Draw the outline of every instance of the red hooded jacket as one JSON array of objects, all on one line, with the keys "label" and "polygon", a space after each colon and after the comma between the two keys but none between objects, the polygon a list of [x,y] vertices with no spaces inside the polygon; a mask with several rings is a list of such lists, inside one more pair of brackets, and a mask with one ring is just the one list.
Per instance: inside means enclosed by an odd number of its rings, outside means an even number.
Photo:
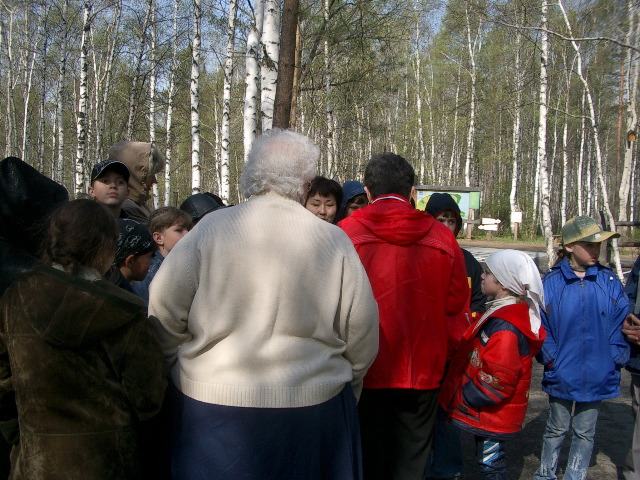
[{"label": "red hooded jacket", "polygon": [[531,331],[528,304],[524,302],[501,307],[489,317],[468,328],[450,366],[439,395],[439,403],[454,423],[464,430],[480,435],[490,434],[496,438],[507,438],[521,431],[526,412],[532,372],[532,358],[540,349],[546,335],[542,327],[537,336]]},{"label": "red hooded jacket", "polygon": [[414,209],[406,199],[396,195],[384,195],[339,223],[353,242],[367,273],[379,308],[380,320],[380,342],[378,355],[364,378],[364,388],[377,389],[385,388],[426,390],[438,388],[443,377],[448,354],[452,344],[449,331],[456,331],[451,322],[468,322],[469,289],[463,254],[450,230],[425,212]]}]

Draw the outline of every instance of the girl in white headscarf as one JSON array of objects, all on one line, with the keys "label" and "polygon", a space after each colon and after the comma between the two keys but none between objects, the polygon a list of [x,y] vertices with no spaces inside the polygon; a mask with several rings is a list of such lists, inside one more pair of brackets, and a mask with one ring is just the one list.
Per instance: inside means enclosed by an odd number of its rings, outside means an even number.
[{"label": "girl in white headscarf", "polygon": [[531,258],[523,252],[512,250],[502,250],[486,259],[487,268],[482,277],[482,293],[494,299],[487,303],[487,310],[479,320],[468,328],[453,359],[442,386],[438,403],[452,424],[475,435],[477,460],[485,477],[498,480],[506,478],[506,462],[504,448],[504,441],[515,436],[522,428],[527,408],[533,358],[540,349],[545,337],[545,330],[541,327],[540,304],[544,305],[543,288],[538,270]]}]

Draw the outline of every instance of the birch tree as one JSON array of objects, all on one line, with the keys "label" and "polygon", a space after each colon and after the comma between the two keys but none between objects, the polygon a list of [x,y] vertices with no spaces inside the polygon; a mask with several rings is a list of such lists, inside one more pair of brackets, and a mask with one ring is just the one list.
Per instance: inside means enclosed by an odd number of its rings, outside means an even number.
[{"label": "birch tree", "polygon": [[[156,106],[155,104],[157,68],[156,61],[156,37],[157,33],[156,14],[156,4],[155,0],[150,0],[150,15],[151,31],[150,60],[151,66],[149,87],[150,91],[149,96],[149,133],[150,143],[155,147],[156,140],[155,117]],[[154,208],[156,209],[160,206],[159,201],[159,189],[157,181],[152,187],[152,193]]]},{"label": "birch tree", "polygon": [[[523,76],[521,69],[521,56],[522,34],[520,29],[516,29],[515,35],[514,60],[515,95],[514,106],[514,116],[512,138],[512,159],[511,186],[509,199],[511,211],[514,212],[518,210],[517,197],[518,174],[520,155],[521,121],[521,108],[522,98]],[[515,233],[515,224],[511,221],[511,230]],[[517,6],[516,8],[516,18],[518,17]]]},{"label": "birch tree", "polygon": [[538,136],[537,159],[540,197],[542,216],[542,226],[545,238],[549,269],[553,264],[555,257],[553,246],[553,236],[551,218],[549,183],[549,176],[547,162],[546,137],[547,137],[548,87],[548,78],[549,44],[547,31],[548,27],[548,7],[547,0],[541,0],[541,44],[540,67],[539,106],[539,117]]},{"label": "birch tree", "polygon": [[[582,66],[582,55],[576,41],[573,36],[572,29],[570,22],[563,5],[562,0],[558,0],[558,6],[562,12],[565,23],[570,36],[570,42],[576,53],[576,72],[583,85],[589,110],[589,119],[591,124],[594,146],[596,153],[596,163],[598,180],[600,187],[603,205],[605,210],[605,214],[609,223],[611,231],[615,231],[615,221],[611,210],[607,188],[603,172],[603,158],[600,143],[598,126],[596,113],[589,83],[583,73]],[[616,238],[611,238],[612,243],[613,259],[618,278],[622,281],[623,277],[618,246],[618,242]]]},{"label": "birch tree", "polygon": [[59,63],[60,67],[56,92],[56,116],[57,138],[57,149],[56,166],[54,172],[54,178],[58,183],[62,184],[64,179],[64,157],[65,139],[64,118],[63,114],[64,110],[66,73],[68,40],[69,28],[66,21],[68,8],[68,0],[64,0],[62,8],[63,29],[64,35],[62,43]]},{"label": "birch tree", "polygon": [[245,81],[246,85],[244,104],[244,128],[243,132],[244,148],[244,160],[247,161],[247,156],[253,142],[257,134],[259,103],[260,69],[259,63],[260,55],[260,38],[262,33],[264,6],[264,0],[255,0],[253,10],[253,19],[251,23],[249,33],[247,38],[245,67],[246,71]]},{"label": "birch tree", "polygon": [[172,56],[171,67],[169,75],[169,83],[167,95],[166,134],[166,139],[164,181],[164,205],[171,205],[171,196],[172,184],[171,179],[172,157],[172,137],[173,107],[175,91],[175,80],[178,63],[178,0],[174,0],[173,5],[173,24],[172,47]]},{"label": "birch tree", "polygon": [[230,131],[231,109],[231,94],[233,67],[233,49],[235,37],[235,21],[237,8],[237,4],[236,0],[230,0],[227,30],[228,39],[224,69],[223,103],[221,133],[220,179],[220,197],[227,203],[229,202],[230,192]]},{"label": "birch tree", "polygon": [[88,88],[88,70],[87,45],[90,33],[92,4],[85,0],[83,9],[84,13],[83,18],[83,30],[80,51],[80,78],[78,100],[78,107],[76,124],[77,126],[77,144],[75,170],[75,194],[77,196],[85,192],[85,173],[86,151],[87,136],[86,127],[87,110]]},{"label": "birch tree", "polygon": [[481,35],[482,21],[478,18],[477,32],[472,40],[471,23],[469,15],[469,5],[465,2],[466,33],[470,67],[469,72],[471,80],[471,90],[469,122],[467,137],[467,146],[464,175],[466,188],[471,186],[471,164],[474,153],[475,128],[475,124],[477,97],[477,70],[476,59],[481,47]]},{"label": "birch tree", "polygon": [[277,70],[279,58],[279,19],[280,13],[278,0],[264,0],[264,13],[262,39],[263,54],[261,68],[261,107],[262,133],[272,128],[272,124],[277,80]]},{"label": "birch tree", "polygon": [[634,131],[637,138],[638,119],[637,109],[638,99],[638,88],[640,72],[640,62],[638,58],[638,52],[640,45],[640,33],[639,29],[640,15],[638,8],[634,6],[633,0],[627,0],[627,12],[628,24],[626,38],[627,44],[633,44],[638,50],[627,48],[625,52],[623,64],[625,68],[623,98],[625,103],[627,139],[624,139],[624,159],[619,194],[619,211],[618,220],[626,222],[629,218],[628,211],[629,195],[631,187],[631,177],[633,162],[633,154],[636,141],[632,136]]},{"label": "birch tree", "polygon": [[200,60],[200,49],[201,25],[202,13],[200,0],[193,0],[194,11],[193,16],[193,30],[192,53],[190,99],[191,101],[191,149],[192,181],[191,190],[193,194],[200,192],[201,185],[200,174],[201,170],[200,161],[200,127],[199,94]]}]

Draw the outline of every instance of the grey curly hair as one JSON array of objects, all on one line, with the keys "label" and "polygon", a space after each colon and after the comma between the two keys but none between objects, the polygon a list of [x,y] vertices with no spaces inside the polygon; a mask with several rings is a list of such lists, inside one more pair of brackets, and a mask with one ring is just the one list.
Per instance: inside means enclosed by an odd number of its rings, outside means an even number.
[{"label": "grey curly hair", "polygon": [[305,198],[304,184],[309,182],[316,176],[319,153],[318,147],[307,137],[294,131],[276,128],[268,131],[254,140],[240,179],[240,187],[245,197],[263,194],[272,191],[287,198],[302,202]]}]

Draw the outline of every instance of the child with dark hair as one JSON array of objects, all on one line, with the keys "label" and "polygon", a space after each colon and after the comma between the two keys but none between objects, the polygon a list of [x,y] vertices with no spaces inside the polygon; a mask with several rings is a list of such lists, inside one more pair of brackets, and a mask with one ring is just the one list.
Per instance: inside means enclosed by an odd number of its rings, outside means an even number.
[{"label": "child with dark hair", "polygon": [[186,212],[175,207],[168,206],[157,209],[150,215],[149,224],[149,230],[157,247],[151,258],[151,264],[145,277],[142,281],[138,281],[133,284],[133,292],[144,299],[148,305],[149,299],[149,286],[164,259],[181,238],[185,236],[192,228],[192,217]]},{"label": "child with dark hair", "polygon": [[127,218],[126,214],[123,212],[122,207],[127,197],[129,191],[128,182],[130,175],[128,168],[124,163],[112,159],[108,159],[98,163],[92,169],[90,180],[91,182],[88,192],[89,197],[106,207],[112,214],[116,218]]},{"label": "child with dark hair", "polygon": [[350,216],[355,211],[368,205],[369,203],[363,184],[358,181],[349,181],[344,183],[342,187],[343,195],[343,199],[340,206],[337,219],[339,221]]},{"label": "child with dark hair", "polygon": [[336,223],[336,216],[338,208],[342,201],[343,192],[339,184],[335,181],[321,176],[316,176],[310,183],[305,204],[305,208],[313,213],[318,217],[330,223]]},{"label": "child with dark hair", "polygon": [[0,300],[0,399],[13,392],[17,398],[20,439],[12,454],[11,478],[37,480],[60,478],[96,480],[108,478],[141,479],[137,423],[155,415],[161,406],[166,384],[161,371],[162,354],[144,312],[144,304],[137,298],[101,278],[111,264],[116,248],[116,231],[114,219],[104,207],[92,200],[76,200],[60,206],[52,216],[44,249],[45,264],[37,264],[29,271],[20,275]]},{"label": "child with dark hair", "polygon": [[151,264],[151,258],[157,247],[147,227],[131,219],[115,219],[118,231],[116,252],[112,267],[107,276],[112,283],[134,294],[132,282],[144,280]]}]

